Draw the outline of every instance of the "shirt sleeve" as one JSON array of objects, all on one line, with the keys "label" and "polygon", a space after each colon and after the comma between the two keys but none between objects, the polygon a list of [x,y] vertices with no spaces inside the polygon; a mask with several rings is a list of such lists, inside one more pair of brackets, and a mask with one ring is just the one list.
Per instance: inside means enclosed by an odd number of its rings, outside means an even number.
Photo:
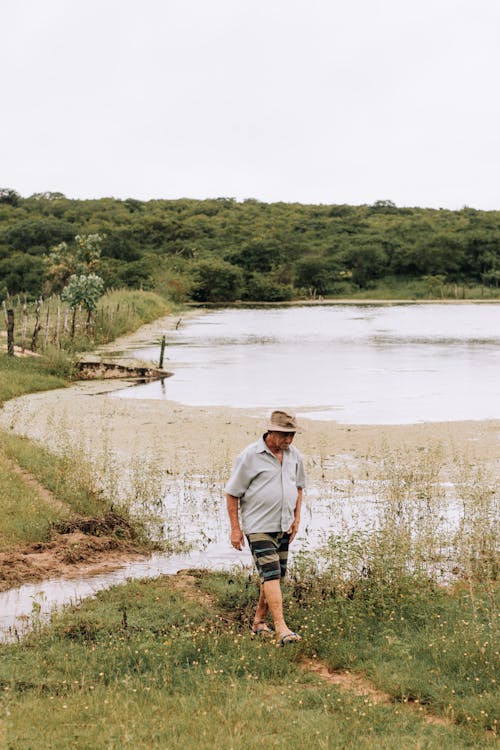
[{"label": "shirt sleeve", "polygon": [[304,462],[302,457],[299,453],[297,463],[296,481],[297,488],[306,488],[306,478],[305,473]]},{"label": "shirt sleeve", "polygon": [[251,480],[248,463],[244,452],[237,459],[231,475],[225,487],[225,492],[235,497],[241,498],[247,490]]}]

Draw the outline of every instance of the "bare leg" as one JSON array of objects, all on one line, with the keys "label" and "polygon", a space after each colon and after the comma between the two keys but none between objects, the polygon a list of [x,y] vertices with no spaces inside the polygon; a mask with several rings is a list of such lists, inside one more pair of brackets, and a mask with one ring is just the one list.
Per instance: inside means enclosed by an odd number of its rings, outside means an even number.
[{"label": "bare leg", "polygon": [[268,612],[268,605],[265,596],[263,586],[261,583],[260,588],[260,593],[258,602],[255,614],[253,626],[254,630],[258,626],[266,623]]},{"label": "bare leg", "polygon": [[283,610],[282,595],[280,581],[279,579],[267,581],[261,585],[261,596],[263,591],[263,593],[274,622],[275,631],[279,639],[286,635],[292,633],[286,624],[284,617]]}]

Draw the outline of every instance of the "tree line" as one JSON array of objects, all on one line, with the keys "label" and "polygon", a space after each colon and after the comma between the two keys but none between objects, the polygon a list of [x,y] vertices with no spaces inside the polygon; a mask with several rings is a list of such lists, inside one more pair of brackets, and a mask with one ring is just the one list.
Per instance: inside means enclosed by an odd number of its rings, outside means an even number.
[{"label": "tree line", "polygon": [[73,275],[73,296],[86,300],[78,268],[78,242],[92,245],[92,238],[99,238],[99,253],[85,258],[86,271],[102,280],[102,289],[125,287],[153,290],[176,301],[220,302],[237,300],[258,301],[279,301],[306,296],[343,296],[387,284],[417,283],[418,296],[438,296],[445,286],[481,286],[486,295],[497,295],[500,279],[500,211],[482,211],[467,207],[457,210],[399,207],[389,200],[380,200],[370,205],[306,205],[295,203],[264,203],[254,199],[239,201],[232,198],[160,200],[114,199],[72,200],[59,193],[40,193],[24,198],[11,188],[0,189],[0,300],[21,292],[31,298],[63,293]]}]

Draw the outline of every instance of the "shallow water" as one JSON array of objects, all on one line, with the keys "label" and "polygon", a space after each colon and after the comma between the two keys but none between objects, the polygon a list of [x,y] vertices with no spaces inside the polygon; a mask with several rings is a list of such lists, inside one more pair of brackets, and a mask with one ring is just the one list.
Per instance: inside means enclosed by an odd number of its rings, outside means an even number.
[{"label": "shallow water", "polygon": [[[441,305],[437,304],[394,305],[344,305],[254,309],[226,309],[210,312],[197,319],[190,320],[176,331],[166,331],[168,359],[165,366],[176,374],[167,381],[150,383],[114,392],[113,397],[149,399],[169,399],[190,405],[213,405],[267,409],[277,405],[289,407],[305,416],[354,424],[400,424],[433,421],[500,418],[500,304]],[[158,361],[159,347],[155,345],[134,352],[139,357]]]},{"label": "shallow water", "polygon": [[54,610],[68,604],[77,603],[86,597],[93,596],[99,591],[124,582],[132,578],[152,578],[166,574],[174,574],[185,568],[200,568],[209,567],[214,569],[229,567],[236,561],[231,560],[224,549],[213,549],[208,552],[198,552],[180,555],[155,554],[146,560],[132,561],[114,571],[86,577],[70,579],[54,578],[31,584],[26,584],[9,590],[0,594],[0,642],[8,642],[15,641],[39,623],[47,621]]},{"label": "shallow water", "polygon": [[[179,479],[173,480],[167,489],[162,517],[169,536],[185,543],[193,551],[182,554],[170,554],[156,553],[146,560],[134,560],[113,571],[91,576],[69,579],[52,578],[38,583],[24,585],[0,594],[0,642],[15,641],[38,624],[47,621],[54,610],[68,604],[75,603],[102,590],[134,578],[151,578],[189,568],[217,570],[241,569],[252,570],[252,559],[247,545],[240,553],[229,545],[227,521],[224,504],[213,499],[222,497],[222,487],[216,492],[204,485],[202,480],[197,484],[190,480],[189,486]],[[301,529],[290,550],[290,565],[298,553],[317,549],[332,535],[346,536],[346,532],[367,531],[376,527],[379,504],[373,482],[358,480],[354,485],[349,478],[311,487],[303,505]],[[439,509],[439,524],[444,531],[456,528],[460,517],[457,503],[452,492]]]}]

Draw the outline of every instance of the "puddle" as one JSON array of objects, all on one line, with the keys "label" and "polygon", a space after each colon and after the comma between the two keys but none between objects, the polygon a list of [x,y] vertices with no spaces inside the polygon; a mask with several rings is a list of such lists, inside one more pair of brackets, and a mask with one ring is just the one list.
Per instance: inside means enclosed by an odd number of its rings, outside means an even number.
[{"label": "puddle", "polygon": [[23,585],[0,594],[0,642],[15,642],[40,622],[47,622],[54,611],[64,605],[80,602],[84,598],[95,595],[99,591],[124,582],[129,579],[154,578],[160,575],[173,574],[185,568],[229,569],[237,565],[251,567],[250,553],[246,551],[240,555],[229,547],[228,543],[220,544],[215,543],[207,545],[206,550],[174,555],[156,553],[146,560],[133,561],[113,571],[88,577],[71,579],[52,578],[36,583]]}]

